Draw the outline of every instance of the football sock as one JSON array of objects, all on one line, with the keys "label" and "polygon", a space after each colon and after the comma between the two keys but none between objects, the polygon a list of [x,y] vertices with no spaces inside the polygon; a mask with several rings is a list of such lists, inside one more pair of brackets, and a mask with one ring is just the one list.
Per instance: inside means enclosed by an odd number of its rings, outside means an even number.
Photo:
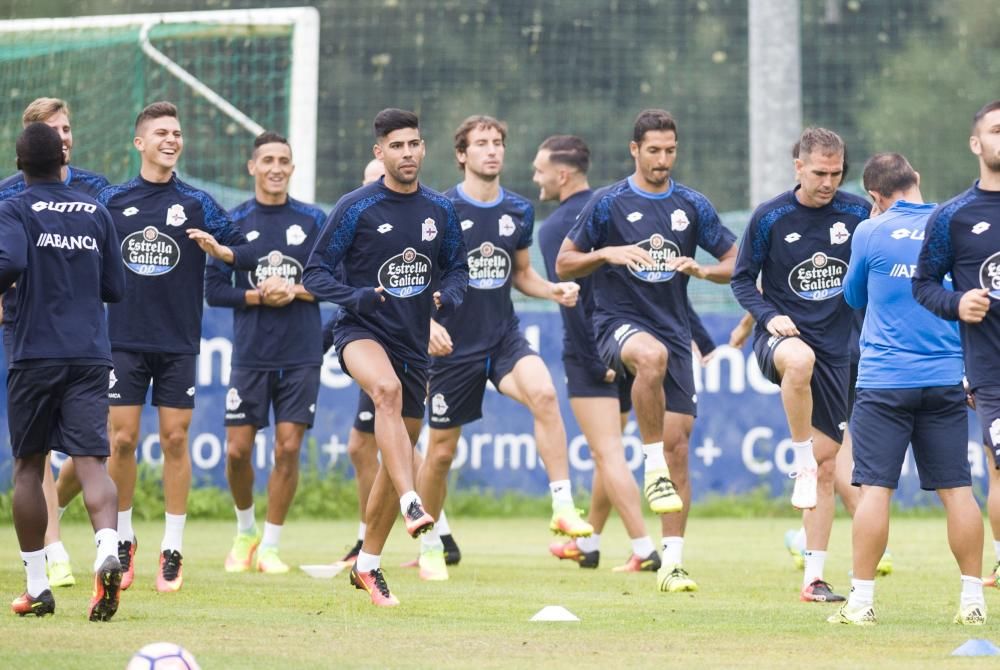
[{"label": "football sock", "polygon": [[112,528],[105,528],[95,532],[96,556],[94,567],[95,572],[100,568],[106,558],[113,557],[118,558],[118,544],[119,536],[117,530]]},{"label": "football sock", "polygon": [[405,515],[410,504],[414,501],[421,502],[418,495],[415,491],[411,490],[404,493],[400,498],[400,504],[401,512]]},{"label": "football sock", "polygon": [[813,450],[813,442],[811,438],[803,442],[792,442],[792,446],[795,456],[795,467],[798,469],[809,467],[816,468],[817,466]]},{"label": "football sock", "polygon": [[663,556],[663,563],[671,565],[681,565],[683,552],[684,538],[676,536],[662,538]]},{"label": "football sock", "polygon": [[280,540],[280,537],[283,526],[278,524],[273,524],[265,521],[263,534],[261,544],[262,548],[264,547],[277,548]]},{"label": "football sock", "polygon": [[554,508],[564,505],[572,505],[573,503],[570,480],[564,480],[550,481],[549,486],[552,498],[552,503]]},{"label": "football sock", "polygon": [[256,533],[255,511],[255,505],[252,503],[248,509],[242,510],[235,508],[237,520],[237,529],[238,533],[247,534],[252,534]]},{"label": "football sock", "polygon": [[600,546],[600,533],[593,533],[591,536],[576,538],[576,546],[580,551],[588,553],[599,550]]},{"label": "football sock", "polygon": [[360,521],[358,531],[358,540],[363,542],[365,538],[366,530],[366,523]]},{"label": "football sock", "polygon": [[643,444],[642,449],[644,456],[644,471],[647,472],[654,470],[666,469],[667,466],[663,450],[663,441],[653,443]]},{"label": "football sock", "polygon": [[165,529],[163,538],[161,544],[161,552],[169,550],[176,551],[183,554],[183,535],[186,519],[186,514],[176,515],[165,513]]},{"label": "football sock", "polygon": [[983,583],[980,577],[961,575],[961,605],[964,607],[973,604],[980,603],[984,603]]},{"label": "football sock", "polygon": [[48,563],[61,563],[70,561],[69,555],[61,541],[57,541],[44,547],[46,559]]},{"label": "football sock", "polygon": [[26,569],[27,577],[27,587],[26,589],[30,597],[36,597],[42,592],[49,588],[49,583],[46,571],[45,554],[44,548],[33,552],[20,552],[21,557]]},{"label": "football sock", "polygon": [[359,573],[366,573],[379,568],[380,566],[380,556],[369,554],[363,551],[360,551],[355,566]]},{"label": "football sock", "polygon": [[851,591],[849,595],[848,604],[851,608],[855,608],[873,605],[875,584],[874,580],[851,579]]},{"label": "football sock", "polygon": [[803,553],[805,563],[803,579],[803,585],[807,586],[817,579],[822,580],[825,565],[826,551],[810,550],[806,549]]},{"label": "football sock", "polygon": [[655,550],[653,542],[649,536],[644,536],[639,538],[633,538],[631,541],[633,554],[642,558],[646,558]]},{"label": "football sock", "polygon": [[134,542],[134,533],[132,525],[132,508],[118,512],[118,518],[117,527],[120,541]]},{"label": "football sock", "polygon": [[442,509],[440,514],[436,521],[435,528],[439,530],[440,535],[450,535],[451,531],[450,527],[448,523],[445,511]]}]

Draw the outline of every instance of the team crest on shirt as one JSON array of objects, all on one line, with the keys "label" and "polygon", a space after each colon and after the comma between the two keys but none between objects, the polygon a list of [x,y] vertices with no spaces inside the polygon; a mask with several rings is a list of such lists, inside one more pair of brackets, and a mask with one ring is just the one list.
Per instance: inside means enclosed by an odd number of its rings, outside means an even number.
[{"label": "team crest on shirt", "polygon": [[1000,299],[1000,251],[985,259],[980,269],[980,278],[981,286],[989,291],[989,295],[995,299]]},{"label": "team crest on shirt", "polygon": [[512,236],[516,231],[517,225],[509,214],[504,214],[498,219],[499,231],[500,236]]},{"label": "team crest on shirt", "polygon": [[686,213],[681,209],[675,209],[671,214],[671,229],[675,231],[683,231],[687,229],[690,223]]},{"label": "team crest on shirt", "polygon": [[850,237],[850,233],[843,222],[838,221],[833,224],[830,229],[830,240],[831,244],[844,244]]},{"label": "team crest on shirt", "polygon": [[848,264],[842,260],[828,255],[822,252],[817,252],[809,258],[792,268],[788,278],[789,285],[793,292],[805,300],[816,301],[825,300],[840,295],[843,291],[843,282],[846,275]]},{"label": "team crest on shirt", "polygon": [[183,225],[188,220],[186,214],[182,205],[178,203],[169,207],[166,216],[166,225],[176,227]]},{"label": "team crest on shirt", "polygon": [[259,258],[257,267],[248,273],[248,279],[251,286],[255,288],[271,276],[278,276],[284,279],[290,285],[301,283],[303,274],[303,267],[299,261],[292,257],[284,254],[278,250],[271,250],[266,256]]},{"label": "team crest on shirt", "polygon": [[147,276],[158,276],[168,273],[178,265],[181,252],[180,247],[171,236],[160,232],[155,226],[149,226],[128,235],[122,240],[121,249],[123,261],[127,268],[138,275]]},{"label": "team crest on shirt", "polygon": [[226,410],[230,412],[236,411],[242,403],[242,400],[237,389],[234,387],[229,389],[226,395],[225,402]]},{"label": "team crest on shirt", "polygon": [[423,222],[421,228],[421,241],[432,241],[437,237],[438,231],[434,219],[430,218],[426,218]]},{"label": "team crest on shirt", "polygon": [[307,236],[299,224],[294,224],[286,229],[286,243],[291,246],[296,246],[300,245],[305,241]]},{"label": "team crest on shirt", "polygon": [[250,243],[260,237],[260,232],[255,230],[247,233],[246,238]]},{"label": "team crest on shirt", "polygon": [[647,251],[653,259],[653,266],[640,265],[638,269],[628,268],[629,272],[640,280],[652,283],[666,282],[673,278],[676,273],[668,264],[681,255],[679,247],[672,240],[666,239],[663,235],[656,233],[649,238],[637,243],[639,247]]},{"label": "team crest on shirt", "polygon": [[471,288],[488,290],[500,288],[506,284],[512,269],[512,262],[508,253],[503,249],[487,241],[468,253],[467,260],[469,271],[469,284]]},{"label": "team crest on shirt", "polygon": [[428,287],[431,281],[431,262],[428,257],[418,252],[413,247],[406,247],[403,252],[386,260],[379,269],[378,278],[380,286],[391,296],[399,298],[409,298],[420,294]]},{"label": "team crest on shirt", "polygon": [[971,231],[973,234],[980,235],[986,231],[990,228],[990,223],[984,221],[980,221],[972,227]]},{"label": "team crest on shirt", "polygon": [[467,219],[461,221],[460,226],[462,231],[466,231],[472,228],[474,224],[473,220]]},{"label": "team crest on shirt", "polygon": [[443,394],[441,393],[437,393],[431,398],[432,412],[436,417],[443,417],[448,412],[449,407]]}]

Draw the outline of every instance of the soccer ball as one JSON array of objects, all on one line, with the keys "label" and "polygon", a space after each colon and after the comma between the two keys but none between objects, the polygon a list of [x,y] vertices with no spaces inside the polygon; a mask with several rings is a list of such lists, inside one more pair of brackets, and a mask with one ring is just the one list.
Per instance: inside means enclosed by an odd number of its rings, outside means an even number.
[{"label": "soccer ball", "polygon": [[126,670],[200,670],[200,666],[189,652],[177,644],[166,642],[158,642],[146,645],[133,656],[127,665]]}]

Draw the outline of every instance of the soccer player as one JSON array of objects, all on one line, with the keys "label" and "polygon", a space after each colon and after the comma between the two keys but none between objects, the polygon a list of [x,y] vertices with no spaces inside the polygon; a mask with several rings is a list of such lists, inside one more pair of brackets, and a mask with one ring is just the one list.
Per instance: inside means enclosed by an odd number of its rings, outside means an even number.
[{"label": "soccer player", "polygon": [[[917,301],[942,318],[959,321],[965,361],[965,371],[982,429],[987,456],[991,464],[988,506],[998,563],[989,581],[995,584],[997,571],[1000,566],[1000,482],[1000,384],[997,380],[1000,357],[1000,100],[993,100],[974,114],[969,146],[979,163],[979,178],[972,187],[940,206],[930,217],[912,288]],[[951,272],[953,290],[942,287],[942,279]]]},{"label": "soccer player", "polygon": [[[683,542],[692,491],[688,476],[688,447],[696,410],[690,319],[687,285],[690,276],[723,284],[729,280],[736,254],[735,237],[721,222],[713,206],[704,195],[672,180],[671,174],[677,155],[678,139],[676,121],[665,110],[651,109],[641,112],[635,120],[630,150],[636,166],[632,175],[595,193],[562,244],[555,267],[560,277],[575,278],[594,273],[594,326],[604,363],[632,384],[631,394],[644,451],[644,492],[652,511],[662,515],[663,559],[656,579],[659,590],[668,592],[695,591],[698,586],[683,567]],[[693,259],[698,246],[719,259],[716,265],[702,265]]]},{"label": "soccer player", "polygon": [[[245,572],[252,568],[262,573],[279,574],[290,570],[277,554],[280,534],[297,487],[301,446],[305,431],[313,425],[320,380],[322,356],[319,306],[301,284],[304,265],[326,216],[320,209],[289,197],[288,190],[294,167],[292,152],[287,140],[273,131],[258,135],[246,169],[254,177],[255,197],[230,211],[231,218],[259,250],[258,266],[251,272],[237,272],[216,258],[206,268],[206,298],[209,305],[233,308],[234,349],[231,376],[225,404],[227,447],[226,472],[236,509],[237,533],[224,565],[226,572]],[[268,481],[268,509],[262,535],[257,528],[253,498],[254,472],[251,457],[258,430],[269,425],[269,410],[273,406],[275,420],[274,465]]]},{"label": "soccer player", "polygon": [[[507,125],[490,116],[473,115],[462,121],[454,136],[455,158],[465,180],[447,192],[458,214],[468,255],[469,289],[461,309],[432,323],[430,344],[433,360],[428,391],[430,428],[425,463],[420,469],[418,486],[431,514],[438,514],[444,505],[447,480],[463,426],[481,418],[486,381],[491,381],[498,391],[530,409],[534,420],[537,449],[548,475],[553,512],[550,529],[573,537],[591,535],[592,527],[581,519],[573,502],[569,474],[567,440],[556,394],[548,369],[521,333],[510,295],[512,286],[530,297],[549,299],[569,308],[575,305],[579,286],[572,282],[548,282],[531,267],[529,250],[534,226],[534,209],[528,201],[500,186],[507,132]],[[420,576],[428,580],[448,580],[443,543],[433,530],[421,541]]]},{"label": "soccer player", "polygon": [[[341,366],[373,400],[375,437],[382,459],[366,508],[366,537],[351,572],[351,584],[368,592],[374,605],[395,606],[400,602],[391,594],[380,566],[381,552],[396,515],[397,499],[410,535],[416,537],[435,525],[414,489],[413,446],[422,422],[427,376],[430,315],[446,316],[461,304],[469,279],[459,221],[448,199],[417,182],[425,150],[415,113],[391,108],[377,113],[373,125],[375,138],[374,155],[385,163],[386,177],[343,196],[327,220],[307,264],[303,285],[314,297],[341,305],[340,315],[332,331]],[[438,279],[438,291],[430,292],[433,280]]]},{"label": "soccer player", "polygon": [[[837,453],[846,426],[849,365],[849,346],[852,312],[841,296],[850,253],[850,237],[859,222],[867,218],[871,206],[860,198],[837,190],[843,175],[844,143],[836,133],[823,128],[807,128],[800,137],[800,155],[794,162],[798,186],[757,207],[743,236],[731,287],[738,301],[756,320],[754,347],[759,367],[768,379],[781,386],[781,395],[793,443],[797,473],[791,504],[807,511],[803,520],[807,538],[803,585],[800,595],[802,601],[824,602],[843,601],[822,578],[834,509],[834,476]],[[756,286],[758,273],[762,280],[762,293]]]},{"label": "soccer player", "polygon": [[[626,462],[621,437],[621,425],[631,407],[626,386],[603,361],[594,338],[592,318],[594,303],[591,277],[579,279],[579,298],[575,307],[559,306],[563,322],[563,358],[567,390],[572,410],[585,436],[595,463],[591,507],[588,519],[594,530],[593,535],[550,544],[550,550],[556,557],[575,561],[583,568],[597,568],[600,536],[612,507],[617,509],[631,541],[632,553],[627,562],[615,571],[657,571],[662,563],[646,529],[641,510],[639,490]],[[533,161],[533,180],[540,190],[539,200],[557,200],[559,204],[539,230],[539,242],[550,281],[558,281],[555,264],[560,246],[593,193],[586,176],[590,165],[590,149],[581,138],[570,135],[554,135],[542,142]]]},{"label": "soccer player", "polygon": [[[70,165],[74,140],[70,120],[70,109],[67,102],[58,98],[43,97],[33,100],[25,109],[22,116],[23,127],[35,122],[46,123],[60,134],[65,162],[60,169],[60,179],[67,185],[93,197],[109,183],[103,175]],[[75,584],[69,556],[60,538],[60,516],[62,508],[58,501],[59,497],[47,455],[47,460],[43,483],[48,513],[48,521],[45,540],[46,562],[50,585],[54,587],[67,587]],[[0,181],[0,202],[26,189],[26,182],[22,171]],[[12,325],[4,334],[5,349],[9,347],[8,334],[12,335],[16,312],[15,288],[5,293],[5,309],[0,310],[3,323]],[[73,474],[72,460],[67,458],[60,472],[60,478],[64,480],[59,489],[68,488],[75,496],[79,491],[79,483]]]},{"label": "soccer player", "polygon": [[239,269],[255,269],[258,255],[226,213],[208,194],[181,181],[174,171],[183,149],[183,137],[175,106],[168,102],[155,102],[143,109],[136,118],[134,145],[141,157],[140,175],[126,183],[105,188],[97,198],[110,211],[120,239],[126,274],[126,293],[122,302],[109,307],[109,328],[114,365],[110,381],[111,456],[108,468],[119,490],[119,557],[125,570],[122,589],[130,587],[134,577],[134,559],[137,543],[132,526],[132,505],[137,472],[135,452],[138,441],[141,414],[151,380],[153,385],[152,404],[158,407],[160,447],[162,451],[165,506],[165,531],[161,542],[156,587],[159,592],[175,592],[182,587],[183,532],[192,473],[187,439],[195,396],[195,361],[200,345],[206,253]]},{"label": "soccer player", "polygon": [[901,154],[887,153],[873,155],[864,168],[863,185],[875,203],[873,218],[860,224],[854,234],[850,264],[844,284],[844,298],[855,309],[868,307],[862,331],[856,405],[851,421],[854,446],[853,484],[860,487],[860,497],[853,519],[853,584],[848,600],[828,622],[870,626],[876,622],[874,595],[876,566],[887,545],[891,496],[898,483],[904,457],[911,442],[923,490],[936,490],[947,511],[948,541],[961,573],[960,608],[953,621],[967,625],[983,625],[987,617],[981,575],[983,540],[982,516],[973,494],[966,435],[967,424],[961,343],[956,325],[940,319],[920,307],[913,298],[910,278],[924,235],[927,219],[936,206],[922,202],[918,175]]},{"label": "soccer player", "polygon": [[24,176],[26,189],[0,204],[0,293],[17,281],[16,302],[18,319],[12,325],[8,380],[8,419],[14,462],[13,519],[27,575],[27,591],[12,602],[12,610],[20,616],[54,614],[55,604],[46,573],[44,543],[47,519],[42,483],[47,453],[54,448],[74,457],[97,542],[94,591],[87,616],[93,621],[108,621],[117,611],[122,568],[117,556],[116,489],[104,466],[109,452],[107,438],[107,387],[111,356],[103,303],[121,300],[125,281],[114,226],[106,210],[91,197],[64,184],[59,171],[66,159],[59,133],[44,123],[29,123],[16,142],[17,163]]}]

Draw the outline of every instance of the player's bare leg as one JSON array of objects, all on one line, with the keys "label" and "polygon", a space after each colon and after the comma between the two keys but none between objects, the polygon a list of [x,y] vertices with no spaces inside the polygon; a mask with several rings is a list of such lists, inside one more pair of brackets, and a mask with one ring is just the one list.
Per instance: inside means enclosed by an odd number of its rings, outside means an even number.
[{"label": "player's bare leg", "polygon": [[109,430],[110,456],[107,462],[108,473],[114,482],[118,493],[118,516],[117,527],[119,539],[119,558],[123,571],[121,587],[123,590],[130,587],[134,579],[135,568],[134,561],[137,545],[132,523],[132,508],[137,476],[136,447],[137,449],[142,406],[111,406],[109,410]]},{"label": "player's bare leg", "polygon": [[[55,478],[52,473],[51,460],[51,454],[47,454],[43,477],[43,486],[47,515],[47,524],[45,534],[45,556],[50,585],[54,587],[65,587],[74,585],[75,583],[69,556],[60,538],[60,518],[58,496]],[[68,458],[66,464],[72,460]]]},{"label": "player's bare leg", "polygon": [[366,529],[366,506],[379,465],[377,447],[374,434],[357,430],[353,426],[348,434],[347,453],[355,472],[355,479],[358,492],[359,514],[359,525],[358,541],[344,557],[341,561],[353,563],[365,537]]},{"label": "player's bare leg", "polygon": [[815,355],[812,349],[799,338],[787,338],[778,343],[774,352],[774,363],[781,379],[781,395],[795,455],[795,485],[792,496],[792,505],[799,509],[811,509],[817,505],[818,458],[811,440],[812,432],[813,397],[810,384],[815,363]]},{"label": "player's bare leg", "polygon": [[658,572],[658,586],[661,591],[674,592],[696,591],[698,586],[683,567],[683,555],[684,537],[691,501],[691,490],[688,459],[690,437],[693,429],[694,417],[669,411],[664,413],[664,431],[663,435],[665,456],[677,493],[683,502],[683,506],[679,511],[660,515],[663,553],[662,566]]},{"label": "player's bare leg", "polygon": [[985,461],[989,480],[989,487],[987,499],[987,512],[991,530],[995,554],[995,563],[991,574],[984,579],[984,584],[1000,588],[1000,579],[997,574],[1000,570],[1000,471],[995,466],[995,459],[992,449],[984,444]]},{"label": "player's bare leg", "polygon": [[179,590],[183,582],[182,570],[183,540],[188,496],[190,491],[192,476],[188,439],[189,428],[193,410],[185,408],[158,407],[160,444],[163,455],[163,483],[165,503],[165,528],[160,550],[160,567],[157,578],[157,590],[161,592],[173,592]]},{"label": "player's bare leg", "polygon": [[254,425],[237,425],[226,427],[226,477],[234,503],[237,519],[237,532],[231,549],[224,562],[226,572],[244,572],[251,569],[260,540],[260,534],[256,525],[253,495],[255,475],[252,463],[252,456],[257,429]]}]

